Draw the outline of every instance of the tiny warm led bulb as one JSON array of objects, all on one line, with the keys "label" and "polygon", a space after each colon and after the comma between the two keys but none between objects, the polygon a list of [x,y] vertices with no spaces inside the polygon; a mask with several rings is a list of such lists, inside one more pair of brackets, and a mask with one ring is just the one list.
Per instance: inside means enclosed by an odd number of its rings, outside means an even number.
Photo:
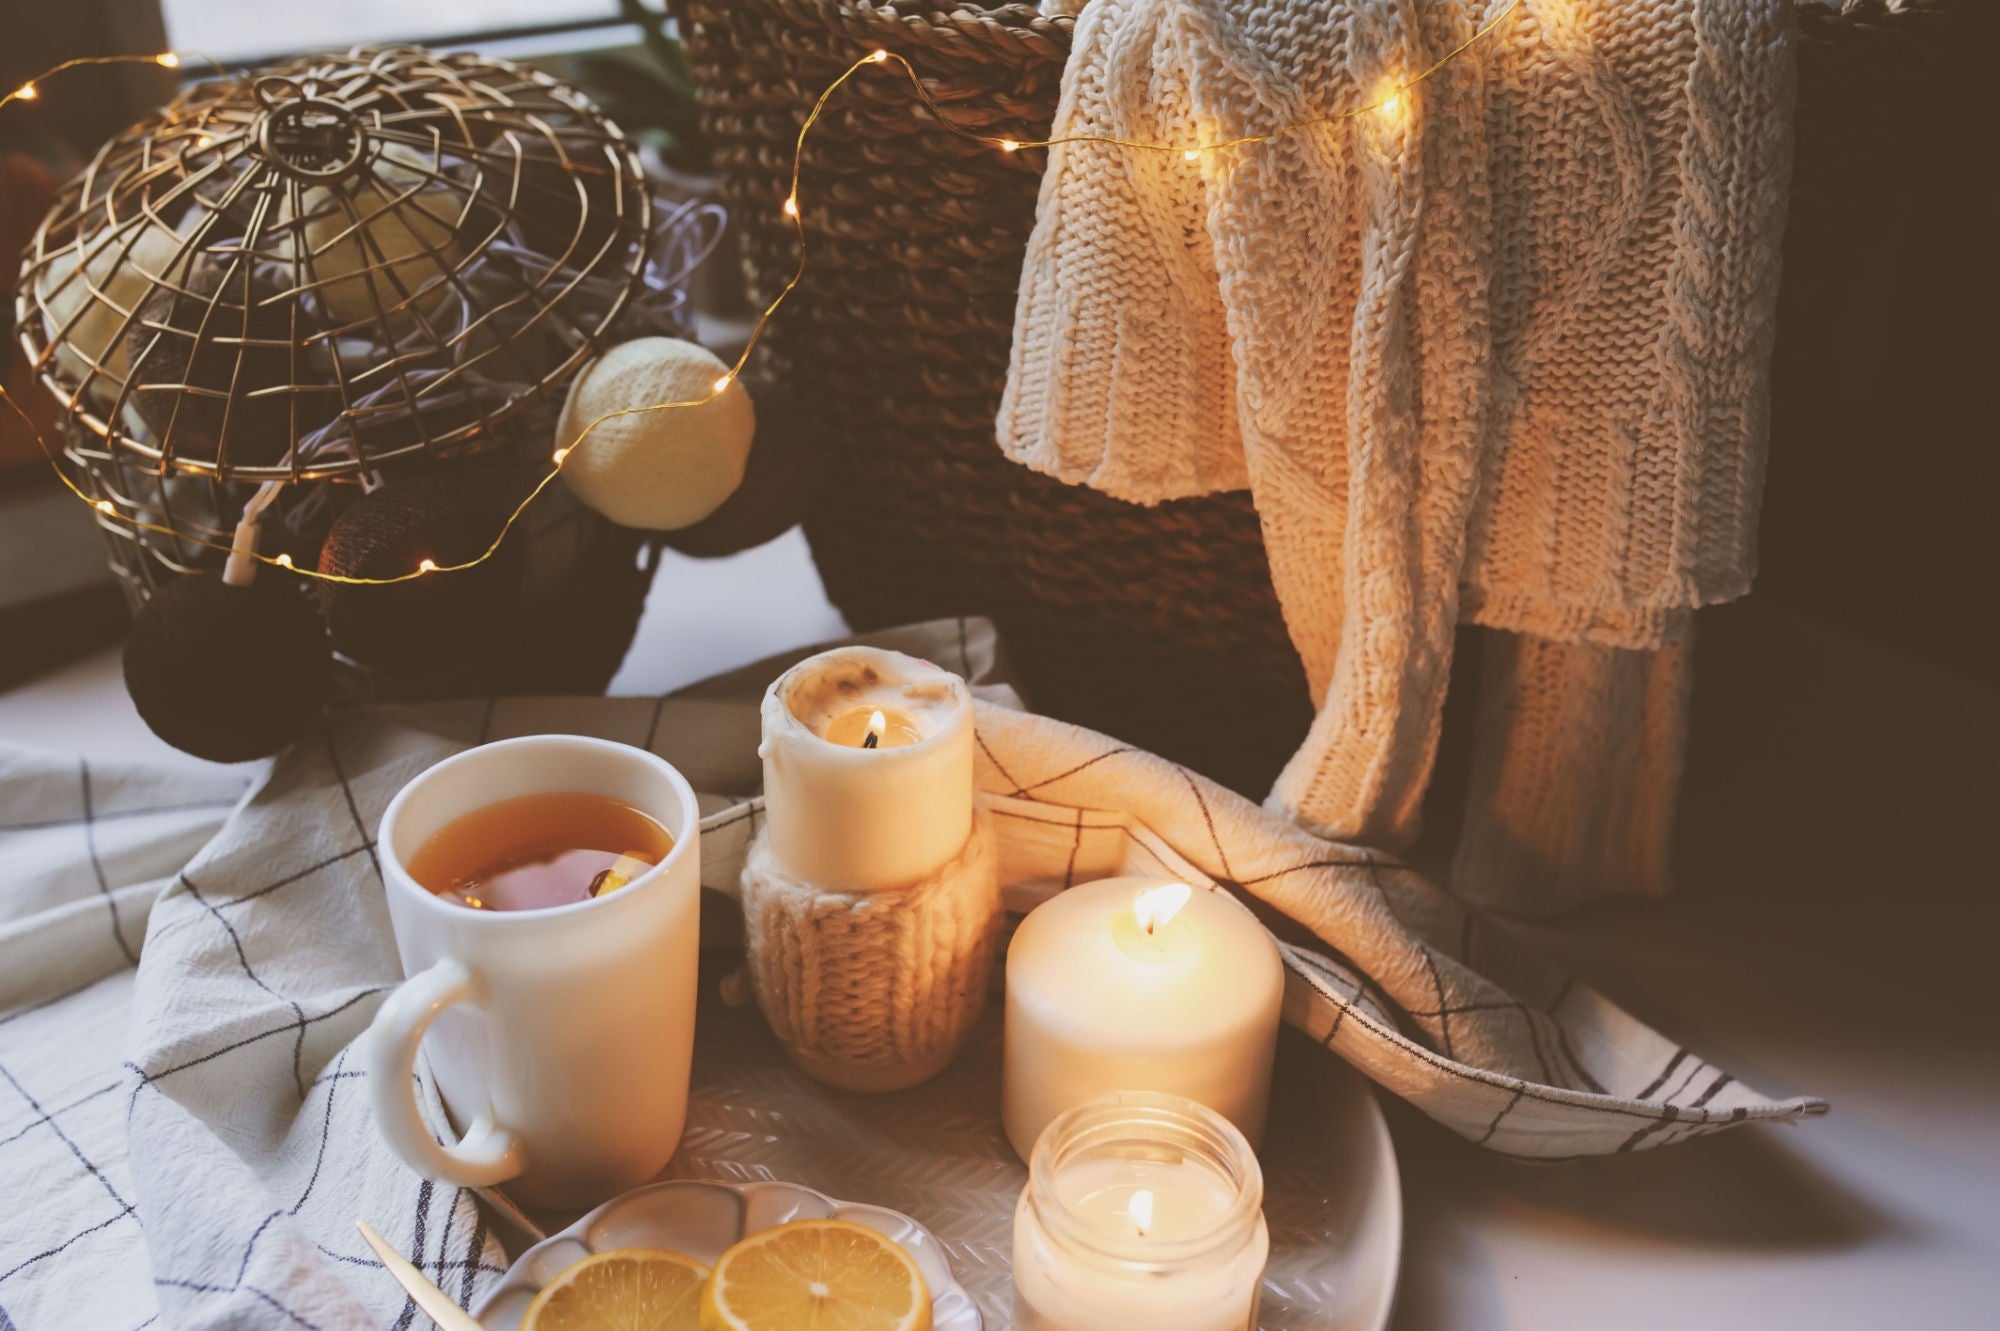
[{"label": "tiny warm led bulb", "polygon": [[289,553],[281,552],[275,556],[274,562],[279,566],[288,569],[294,568],[293,560]]},{"label": "tiny warm led bulb", "polygon": [[115,512],[115,507],[110,500],[100,499],[94,502],[94,507],[103,513],[110,514]]},{"label": "tiny warm led bulb", "polygon": [[783,202],[783,210],[789,217],[797,217],[799,213],[799,206],[795,196],[788,196]]},{"label": "tiny warm led bulb", "polygon": [[155,57],[156,63],[165,68],[174,69],[180,67],[181,59],[177,53],[169,51],[161,53]]},{"label": "tiny warm led bulb", "polygon": [[713,391],[718,394],[724,392],[730,385],[733,379],[733,373],[725,373],[714,382]]},{"label": "tiny warm led bulb", "polygon": [[15,98],[21,100],[33,100],[39,97],[38,87],[31,82],[20,86],[14,94]]},{"label": "tiny warm led bulb", "polygon": [[1190,149],[1184,152],[1183,156],[1186,161],[1192,162],[1198,160],[1200,154],[1199,150]]},{"label": "tiny warm led bulb", "polygon": [[554,453],[552,459],[555,466],[560,467],[571,451],[570,447],[560,447]]},{"label": "tiny warm led bulb", "polygon": [[438,566],[433,559],[428,558],[420,560],[419,567],[419,572],[424,573],[436,572]]},{"label": "tiny warm led bulb", "polygon": [[1400,105],[1401,97],[1397,94],[1391,94],[1380,104],[1379,109],[1384,115],[1392,115],[1396,113]]},{"label": "tiny warm led bulb", "polygon": [[871,53],[869,59],[875,63],[881,63],[885,61],[889,58],[889,53],[885,50],[881,49],[877,49]]},{"label": "tiny warm led bulb", "polygon": [[1009,139],[1003,139],[1000,144],[1003,151],[1011,153],[1017,151],[1021,145],[1016,141]]}]

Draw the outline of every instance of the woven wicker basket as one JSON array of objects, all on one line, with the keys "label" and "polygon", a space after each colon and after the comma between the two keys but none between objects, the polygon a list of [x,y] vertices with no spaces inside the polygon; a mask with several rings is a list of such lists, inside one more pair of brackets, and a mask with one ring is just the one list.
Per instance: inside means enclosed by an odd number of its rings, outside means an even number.
[{"label": "woven wicker basket", "polygon": [[[1002,154],[938,130],[901,79],[860,78],[835,98],[807,147],[801,195],[813,262],[765,342],[771,373],[817,409],[827,486],[805,528],[830,595],[857,628],[948,614],[987,612],[999,622],[1037,706],[1176,758],[1250,793],[1260,793],[1305,732],[1311,704],[1271,586],[1255,514],[1245,493],[1140,508],[1049,480],[1002,459],[992,429],[1007,367],[1016,286],[1045,158],[1037,152]],[[908,56],[953,121],[988,135],[1043,138],[1052,119],[1073,21],[1040,17],[1032,5],[944,7],[932,0],[672,0],[702,89],[703,110],[754,294],[765,300],[792,274],[796,251],[783,214],[797,131],[814,98],[854,59],[879,46]],[[1905,147],[1938,121],[1972,0],[1852,0],[1843,11],[1802,4],[1801,106],[1778,373],[1781,423],[1810,415],[1787,410],[1781,394],[1813,390],[1811,367],[1881,312],[1848,298],[1893,258],[1882,237],[1909,202],[1881,186],[1887,168],[1913,189]]]}]

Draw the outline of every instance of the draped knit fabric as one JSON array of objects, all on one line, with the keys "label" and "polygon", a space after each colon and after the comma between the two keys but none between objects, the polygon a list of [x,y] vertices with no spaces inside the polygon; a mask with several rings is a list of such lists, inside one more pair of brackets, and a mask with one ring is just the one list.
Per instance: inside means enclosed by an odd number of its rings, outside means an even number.
[{"label": "draped knit fabric", "polygon": [[[1537,669],[1489,671],[1476,768],[1502,786],[1552,762],[1573,765],[1557,786],[1624,809],[1571,809],[1586,824],[1632,816],[1640,843],[1655,835],[1660,811],[1631,805],[1637,790],[1673,791],[1679,710],[1615,704],[1629,696],[1679,697],[1687,652],[1653,655],[1684,637],[1693,608],[1743,594],[1752,578],[1767,421],[1767,379],[1790,153],[1793,74],[1789,0],[1523,0],[1503,15],[1503,0],[1094,0],[1082,10],[1052,138],[1091,135],[1192,147],[1331,116],[1317,126],[1199,156],[1080,141],[1052,147],[1019,295],[1011,371],[997,426],[1002,450],[1032,468],[1142,504],[1248,486],[1258,508],[1277,594],[1320,710],[1306,741],[1278,779],[1271,802],[1319,833],[1389,843],[1409,838],[1429,775],[1458,621],[1534,636]],[[1538,816],[1551,854],[1571,854],[1581,833],[1558,809]],[[1616,792],[1575,763],[1650,763]],[[1495,29],[1383,107],[1371,107],[1497,18]],[[1521,694],[1579,684],[1587,705]],[[1515,830],[1490,827],[1471,839],[1494,845]]]}]

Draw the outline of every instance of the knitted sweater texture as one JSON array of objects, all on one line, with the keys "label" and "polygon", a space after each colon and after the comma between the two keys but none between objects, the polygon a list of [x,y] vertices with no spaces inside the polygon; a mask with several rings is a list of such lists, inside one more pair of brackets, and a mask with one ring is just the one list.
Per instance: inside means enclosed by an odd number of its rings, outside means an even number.
[{"label": "knitted sweater texture", "polygon": [[[1787,0],[1524,0],[1490,34],[1397,98],[1396,105],[1198,158],[1086,142],[1053,147],[1020,290],[1011,372],[997,427],[1002,449],[1030,467],[1142,503],[1247,486],[1256,498],[1277,593],[1321,712],[1272,796],[1305,824],[1334,835],[1393,841],[1409,835],[1429,772],[1456,624],[1461,620],[1599,649],[1654,649],[1679,638],[1693,607],[1742,595],[1752,578],[1767,422],[1768,370],[1790,154],[1793,32]],[[1192,147],[1371,105],[1473,35],[1502,0],[1094,0],[1081,14],[1053,136],[1096,135]]]}]

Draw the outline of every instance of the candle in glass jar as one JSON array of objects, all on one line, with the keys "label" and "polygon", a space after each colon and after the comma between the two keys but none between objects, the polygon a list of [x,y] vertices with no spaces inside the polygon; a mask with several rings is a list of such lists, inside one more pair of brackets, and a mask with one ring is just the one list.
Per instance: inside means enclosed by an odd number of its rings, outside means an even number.
[{"label": "candle in glass jar", "polygon": [[1007,956],[1002,1111],[1008,1139],[1025,1160],[1048,1122],[1070,1108],[1107,1091],[1126,1089],[1170,1092],[1198,1101],[1232,1121],[1253,1144],[1261,1141],[1282,1001],[1283,969],[1274,940],[1252,914],[1225,892],[1139,878],[1118,878],[1083,884],[1061,893],[1027,915],[1014,936]]},{"label": "candle in glass jar", "polygon": [[973,712],[969,691],[957,675],[901,653],[856,645],[821,653],[794,666],[767,691],[762,710],[766,834],[778,865],[792,877],[830,889],[863,891],[901,887],[925,879],[960,854],[973,827]]},{"label": "candle in glass jar", "polygon": [[1013,1250],[1015,1331],[1091,1331],[1128,1327],[1154,1331],[1253,1331],[1269,1236],[1261,1211],[1262,1176],[1250,1145],[1226,1118],[1182,1097],[1146,1092],[1114,1092],[1068,1111],[1050,1124],[1032,1151],[1029,1181],[1016,1212]]}]

